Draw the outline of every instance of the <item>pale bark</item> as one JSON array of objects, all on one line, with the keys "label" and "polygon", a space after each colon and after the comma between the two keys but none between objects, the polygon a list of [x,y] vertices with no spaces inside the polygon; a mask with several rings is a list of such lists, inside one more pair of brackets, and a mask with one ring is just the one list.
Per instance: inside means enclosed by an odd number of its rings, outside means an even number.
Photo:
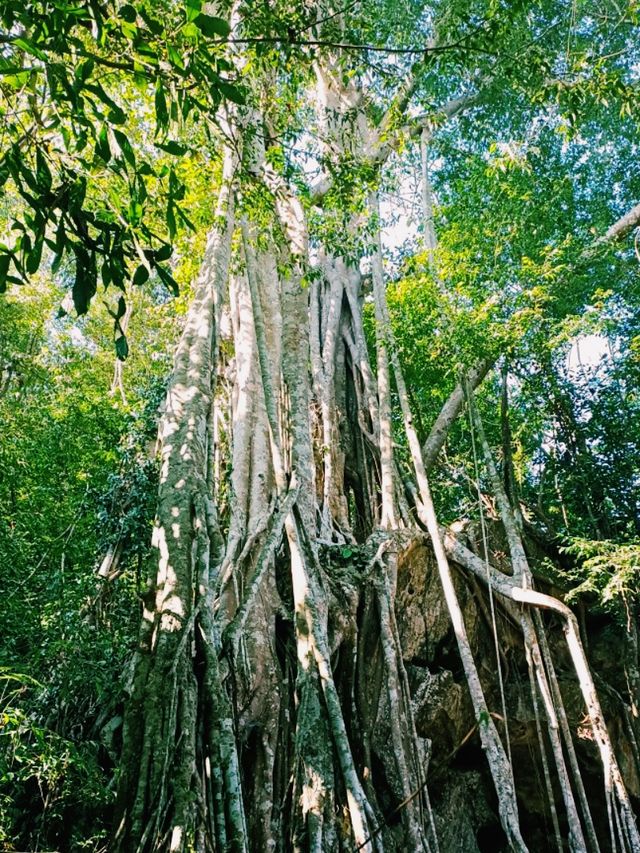
[{"label": "pale bark", "polygon": [[[533,622],[530,614],[523,612],[521,619],[527,653],[532,660],[547,715],[549,734],[568,817],[571,849],[578,851],[586,850],[586,844],[578,816],[559,738],[556,711],[544,667]],[[467,400],[471,411],[473,424],[479,439],[505,530],[512,564],[514,581],[524,590],[532,586],[532,578],[515,514],[512,509],[502,481],[494,465],[492,454],[485,435],[482,422],[473,397],[467,387]],[[567,634],[569,649],[587,706],[598,701],[578,634],[571,630]],[[605,773],[605,789],[609,777],[615,774],[615,757],[600,713],[590,713],[592,726],[596,739],[598,730],[602,739],[601,756]],[[621,804],[628,801],[618,770],[618,780],[621,786],[616,792]],[[578,624],[571,613],[572,623]],[[580,647],[579,651],[575,644],[576,638]],[[556,699],[562,700],[557,690]]]},{"label": "pale bark", "polygon": [[591,850],[599,853],[599,845],[579,766],[566,712],[560,691],[543,624],[541,614],[536,610],[533,615],[540,639],[540,646],[548,675],[554,702],[572,772],[575,787],[580,804],[585,829]]},{"label": "pale bark", "polygon": [[618,241],[622,239],[640,225],[640,204],[637,204],[609,227],[603,236],[596,241],[596,244]]},{"label": "pale bark", "polygon": [[422,132],[420,139],[421,167],[422,171],[422,201],[423,237],[425,248],[428,254],[428,259],[431,270],[435,273],[435,259],[434,255],[437,245],[434,217],[432,190],[429,172],[428,155],[428,147],[429,131],[425,128]]},{"label": "pale bark", "polygon": [[556,846],[558,853],[562,853],[563,849],[563,844],[559,824],[552,783],[540,719],[537,691],[535,676],[532,664],[529,664],[528,669],[529,673],[530,689],[538,739],[538,743],[549,808],[551,815],[554,832]]},{"label": "pale bark", "polygon": [[[458,382],[442,408],[431,429],[429,435],[423,445],[422,452],[426,470],[430,471],[445,443],[450,429],[462,410],[464,403],[464,392],[462,383]],[[483,360],[470,370],[466,377],[468,383],[471,390],[475,390],[482,382],[493,366],[493,360]]]},{"label": "pale bark", "polygon": [[222,728],[217,743],[209,743],[208,762],[220,762],[230,796],[226,832],[239,850],[247,846],[234,740],[229,738],[229,708],[209,649],[215,643],[205,605],[212,567],[220,555],[220,540],[214,509],[206,490],[208,425],[214,385],[218,335],[216,320],[229,265],[233,224],[233,198],[229,191],[234,159],[226,155],[225,173],[217,210],[218,222],[208,239],[202,271],[195,285],[194,297],[177,352],[160,429],[161,469],[154,543],[159,555],[157,576],[149,579],[138,650],[134,664],[124,727],[124,744],[117,810],[118,815],[114,850],[155,850],[162,836],[170,839],[167,849],[179,851],[196,830],[203,792],[198,782],[196,728],[199,688],[192,673],[192,650],[201,641],[205,663],[204,704]]},{"label": "pale bark", "polygon": [[[378,303],[376,317],[381,327],[379,334],[389,342],[397,389],[406,433],[418,486],[419,501],[417,507],[419,518],[424,523],[431,538],[443,591],[452,623],[479,729],[482,745],[487,757],[498,799],[501,823],[511,846],[516,850],[526,851],[527,847],[522,837],[519,825],[517,803],[511,767],[486,702],[468,638],[461,608],[457,598],[448,561],[441,538],[430,488],[417,435],[413,423],[408,397],[400,363],[394,346],[383,284],[376,297]],[[381,255],[377,260],[381,268]]]},{"label": "pale bark", "polygon": [[322,522],[321,537],[331,542],[334,522],[343,530],[348,530],[348,515],[343,495],[344,475],[344,460],[340,445],[336,391],[336,363],[340,324],[342,315],[342,303],[346,279],[346,271],[339,258],[325,257],[323,265],[328,285],[325,301],[326,307],[325,321],[323,325],[321,361],[322,367],[322,381],[320,387],[316,392],[320,399],[322,424],[323,480]]},{"label": "pale bark", "polygon": [[533,622],[530,613],[524,612],[521,616],[521,624],[523,631],[528,664],[531,671],[534,675],[542,699],[547,721],[547,729],[556,767],[558,781],[566,810],[569,829],[569,847],[572,853],[586,853],[587,849],[576,807],[563,753],[560,737],[556,711],[549,687]]},{"label": "pale bark", "polygon": [[[379,417],[379,437],[381,472],[381,527],[389,529],[395,527],[397,514],[396,505],[393,460],[393,441],[391,421],[391,398],[389,362],[387,344],[388,325],[386,321],[384,283],[379,228],[376,227],[372,258],[372,273],[374,293],[376,324],[376,345]],[[377,197],[373,193],[370,197],[370,209],[377,222],[379,216]]]},{"label": "pale bark", "polygon": [[511,578],[495,571],[487,578],[485,565],[450,532],[445,530],[444,537],[445,547],[452,558],[486,583],[490,583],[495,591],[509,599],[542,610],[550,610],[561,617],[568,649],[585,704],[603,767],[605,790],[609,797],[615,797],[623,825],[628,851],[640,850],[640,838],[634,816],[606,726],[589,666],[580,640],[578,622],[569,607],[551,596],[518,586]]},{"label": "pale bark", "polygon": [[[403,120],[404,113],[418,82],[417,74],[412,73],[400,87],[394,99],[369,137],[365,155],[368,163],[375,168],[380,168],[407,138],[419,135],[425,129],[430,133],[438,127],[479,103],[486,94],[490,80],[476,92],[463,95],[451,99],[432,112],[417,117],[407,125]],[[333,186],[333,179],[323,175],[311,189],[311,198],[314,204],[321,205]],[[352,105],[357,105],[358,101],[352,98]]]}]

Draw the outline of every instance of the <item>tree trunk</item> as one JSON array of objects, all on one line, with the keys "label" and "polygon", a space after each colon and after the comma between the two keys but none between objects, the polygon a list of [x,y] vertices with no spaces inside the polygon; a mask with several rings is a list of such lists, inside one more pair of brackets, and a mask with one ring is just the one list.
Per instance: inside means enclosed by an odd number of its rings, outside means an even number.
[{"label": "tree trunk", "polygon": [[[456,388],[422,453],[415,430],[388,319],[379,229],[365,248],[372,257],[376,323],[377,373],[368,362],[358,261],[347,249],[357,244],[364,211],[345,211],[342,226],[348,247],[321,246],[312,270],[304,206],[283,177],[267,163],[262,116],[248,108],[231,136],[243,143],[227,150],[217,214],[177,355],[160,427],[162,462],[154,538],[158,566],[147,586],[139,644],[129,679],[113,851],[329,851],[438,850],[425,782],[426,746],[417,735],[395,615],[397,552],[422,535],[400,488],[393,430],[391,371],[393,367],[417,485],[416,514],[429,531],[480,734],[496,790],[501,823],[512,849],[525,851],[511,766],[485,699],[426,479],[451,423],[463,405],[463,388]],[[327,159],[382,162],[384,116],[377,128],[368,126],[361,90],[328,62],[317,64],[318,109]],[[633,836],[614,763],[607,765],[628,836]],[[495,588],[516,600],[529,602],[506,576]],[[477,386],[490,367],[483,363],[468,379]],[[593,714],[600,713],[590,686],[582,679]],[[331,186],[327,179],[315,197],[319,205]],[[514,578],[523,580],[524,568],[514,564]],[[388,826],[389,802],[398,820]],[[374,190],[368,197],[376,219]]]}]

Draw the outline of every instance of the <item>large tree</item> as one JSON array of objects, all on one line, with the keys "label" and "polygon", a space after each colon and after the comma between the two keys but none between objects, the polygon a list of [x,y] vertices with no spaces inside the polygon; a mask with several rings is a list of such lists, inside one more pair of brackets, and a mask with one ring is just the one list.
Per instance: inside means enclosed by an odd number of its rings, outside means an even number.
[{"label": "large tree", "polygon": [[[115,285],[128,264],[137,286],[154,273],[171,285],[163,245],[141,215],[150,182],[118,125],[117,103],[90,76],[106,67],[153,88],[161,150],[178,157],[182,146],[165,135],[204,111],[219,165],[212,187],[214,213],[162,410],[160,480],[153,542],[157,556],[145,591],[138,648],[128,674],[113,850],[438,850],[438,835],[427,792],[428,744],[418,736],[395,612],[399,562],[428,536],[493,785],[506,844],[526,851],[505,720],[497,727],[465,623],[451,561],[481,581],[522,633],[535,707],[540,702],[553,764],[550,794],[562,807],[572,851],[598,844],[540,614],[550,610],[560,620],[601,765],[615,847],[638,850],[640,839],[572,611],[558,599],[536,590],[524,545],[525,529],[512,479],[498,474],[473,392],[501,356],[526,352],[537,316],[523,322],[522,304],[556,300],[563,276],[544,268],[545,252],[566,233],[566,203],[548,230],[530,234],[526,189],[514,180],[499,200],[513,218],[515,245],[504,248],[479,217],[465,265],[452,272],[445,259],[456,239],[455,223],[445,221],[441,260],[428,170],[432,148],[447,156],[453,126],[469,147],[468,158],[489,160],[495,182],[527,156],[512,140],[528,138],[540,122],[577,121],[576,106],[614,98],[629,113],[629,76],[633,15],[582,6],[567,17],[563,3],[473,3],[271,4],[210,8],[189,0],[183,12],[168,4],[182,35],[164,40],[143,4],[120,7],[118,28],[108,18],[96,57],[85,57],[66,121],[73,123],[91,97],[110,107],[83,168],[115,160],[117,177],[128,183],[127,212],[111,197],[106,218],[88,210],[85,195],[55,193],[42,150],[55,144],[36,120],[32,136],[33,175],[17,156],[23,137],[14,140],[6,165],[27,206],[43,183],[49,200],[45,216],[22,220],[22,243],[2,256],[15,278],[37,267],[48,227],[58,225],[51,249],[62,256],[69,222],[75,259],[74,307],[85,310],[97,286],[96,258],[105,257],[102,282]],[[442,344],[453,387],[432,427],[417,426],[416,404],[387,300],[381,195],[402,169],[413,169],[422,145],[422,204],[417,206],[425,248],[421,269],[431,284],[433,321],[456,345]],[[499,572],[438,523],[429,481],[435,461],[466,399],[477,458],[483,461],[504,531],[509,570]],[[638,222],[614,207],[593,217],[595,232],[570,251],[576,269],[593,268]],[[44,63],[61,48],[37,33],[9,34],[4,42]],[[172,167],[167,169],[166,224],[171,238],[184,192]],[[488,243],[504,254],[499,271],[472,272]],[[486,176],[468,184],[470,206],[488,207]],[[68,184],[85,186],[62,155],[56,163]],[[107,55],[109,35],[130,46],[118,61]],[[567,304],[548,316],[552,326],[577,307]],[[83,34],[69,49],[75,58],[88,52]],[[117,343],[121,340],[124,305],[115,314]],[[607,122],[596,113],[597,134],[606,132]],[[590,295],[583,290],[574,298],[582,308]],[[215,75],[207,88],[206,61]]]}]

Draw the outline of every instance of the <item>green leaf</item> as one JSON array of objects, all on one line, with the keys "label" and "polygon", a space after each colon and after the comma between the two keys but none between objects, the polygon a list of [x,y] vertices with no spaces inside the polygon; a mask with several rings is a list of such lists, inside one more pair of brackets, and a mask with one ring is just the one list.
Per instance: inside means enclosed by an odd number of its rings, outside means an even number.
[{"label": "green leaf", "polygon": [[231,28],[227,21],[221,18],[203,14],[199,14],[195,19],[195,23],[203,34],[210,37],[220,36],[224,38],[228,37],[231,31]]},{"label": "green leaf", "polygon": [[126,162],[134,169],[136,165],[136,161],[135,154],[127,136],[121,130],[114,129],[113,132],[119,147]]},{"label": "green leaf", "polygon": [[29,41],[23,37],[17,37],[12,40],[12,44],[39,59],[46,62],[48,57],[38,48]]},{"label": "green leaf", "polygon": [[116,124],[124,124],[126,121],[126,115],[123,109],[109,96],[100,83],[92,83],[85,86],[86,89],[97,96],[109,109],[109,120]]},{"label": "green leaf", "polygon": [[0,293],[4,293],[6,290],[8,272],[10,264],[11,258],[8,253],[4,253],[0,255]]},{"label": "green leaf", "polygon": [[119,9],[119,15],[121,19],[128,23],[134,23],[137,18],[137,13],[135,8],[131,4],[126,4]]},{"label": "green leaf", "polygon": [[54,276],[58,271],[60,267],[64,254],[64,247],[60,251],[56,252],[51,265],[51,272]]},{"label": "green leaf", "polygon": [[196,231],[196,226],[188,217],[180,206],[176,205],[175,208],[180,218],[188,229],[194,232]]},{"label": "green leaf", "polygon": [[143,205],[138,201],[132,198],[128,206],[128,217],[130,224],[137,225],[140,221],[143,215]]},{"label": "green leaf", "polygon": [[175,141],[170,140],[164,143],[155,143],[156,147],[157,147],[172,155],[179,156],[183,155],[189,150],[187,146],[182,145]]},{"label": "green leaf", "polygon": [[56,232],[55,243],[55,247],[54,251],[57,253],[62,254],[64,250],[66,243],[66,231],[64,223],[64,220],[61,215]]},{"label": "green leaf", "polygon": [[171,257],[173,250],[171,244],[166,244],[154,252],[154,260],[162,262],[167,260]]},{"label": "green leaf", "polygon": [[40,265],[43,247],[43,237],[41,236],[36,241],[26,260],[25,267],[28,274],[32,275],[36,273]]},{"label": "green leaf", "polygon": [[136,174],[134,185],[132,188],[132,193],[134,193],[136,198],[140,203],[144,203],[148,196],[147,188],[145,182],[143,178],[140,174]]},{"label": "green leaf", "polygon": [[115,347],[117,356],[120,361],[125,361],[129,353],[129,350],[126,336],[121,333],[120,336],[115,338]]},{"label": "green leaf", "polygon": [[102,265],[101,272],[102,281],[105,288],[107,288],[111,282],[111,269],[109,261],[106,259]]},{"label": "green leaf", "polygon": [[185,6],[187,21],[193,21],[200,13],[202,6],[201,0],[186,0]]},{"label": "green leaf", "polygon": [[226,81],[219,79],[216,84],[220,92],[228,99],[237,104],[242,105],[246,105],[246,99],[244,93],[235,86]]},{"label": "green leaf", "polygon": [[120,296],[118,302],[115,318],[117,321],[124,316],[126,312],[126,304],[124,296]]},{"label": "green leaf", "polygon": [[111,152],[108,139],[108,133],[107,126],[103,125],[99,132],[95,147],[96,154],[107,164],[111,158]]},{"label": "green leaf", "polygon": [[114,124],[125,124],[126,120],[126,114],[122,109],[118,107],[118,108],[109,112],[108,117],[109,121]]},{"label": "green leaf", "polygon": [[0,163],[0,188],[2,188],[6,182],[10,174],[10,169],[6,162],[6,156]]},{"label": "green leaf", "polygon": [[158,266],[156,269],[159,276],[164,285],[171,291],[174,296],[177,296],[179,293],[179,289],[178,285],[172,275],[162,267]]},{"label": "green leaf", "polygon": [[146,283],[149,278],[149,270],[144,264],[140,264],[137,268],[132,278],[132,284],[136,286],[140,286]]},{"label": "green leaf", "polygon": [[199,37],[200,31],[198,27],[195,23],[191,22],[186,22],[181,29],[182,33],[185,38],[192,39]]},{"label": "green leaf", "polygon": [[84,83],[91,77],[96,63],[91,59],[87,59],[79,64],[75,71],[74,76],[79,82]]},{"label": "green leaf", "polygon": [[19,89],[27,84],[31,75],[31,69],[17,71],[15,74],[10,74],[3,76],[2,81],[5,84],[15,89]]},{"label": "green leaf", "polygon": [[186,187],[179,179],[171,167],[169,175],[169,195],[172,200],[183,200],[186,191]]},{"label": "green leaf", "polygon": [[177,49],[173,45],[169,44],[167,47],[167,51],[169,59],[172,65],[182,71],[185,69],[184,62],[181,55]]},{"label": "green leaf", "polygon": [[30,235],[25,232],[16,242],[16,251],[19,247],[23,254],[23,264],[31,252],[32,246]]},{"label": "green leaf", "polygon": [[36,178],[42,192],[45,193],[51,189],[52,179],[51,173],[41,149],[38,147],[36,154]]},{"label": "green leaf", "polygon": [[79,316],[87,313],[92,298],[95,294],[96,286],[95,259],[90,256],[82,246],[75,245],[74,250],[76,257],[76,274],[72,292],[73,301],[76,312]]},{"label": "green leaf", "polygon": [[36,193],[40,192],[36,175],[27,168],[24,162],[20,161],[17,163],[19,174],[24,180],[32,191]]},{"label": "green leaf", "polygon": [[120,234],[117,241],[114,244],[111,251],[110,262],[111,277],[113,284],[124,291],[124,284],[127,277],[125,266],[124,255],[122,245],[122,234]]},{"label": "green leaf", "polygon": [[166,212],[166,222],[170,237],[173,239],[176,233],[176,222],[174,210],[174,205],[172,201],[169,201]]},{"label": "green leaf", "polygon": [[156,134],[162,129],[166,128],[168,125],[168,115],[167,104],[163,89],[162,83],[160,79],[157,80],[155,94],[156,130]]},{"label": "green leaf", "polygon": [[[138,10],[140,16],[144,21],[151,32],[155,35],[160,35],[164,32],[164,28],[162,22],[152,17],[148,10],[142,7]],[[161,14],[161,10],[158,10]]]}]

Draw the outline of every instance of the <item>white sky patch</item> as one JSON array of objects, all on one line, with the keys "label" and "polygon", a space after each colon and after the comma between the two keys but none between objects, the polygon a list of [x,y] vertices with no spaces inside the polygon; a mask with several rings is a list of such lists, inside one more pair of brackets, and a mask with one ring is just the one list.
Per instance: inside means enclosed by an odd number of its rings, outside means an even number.
[{"label": "white sky patch", "polygon": [[586,368],[593,368],[598,366],[606,356],[610,353],[608,340],[603,335],[593,334],[587,334],[579,337],[574,341],[567,356],[567,370],[569,374],[579,373]]},{"label": "white sky patch", "polygon": [[78,325],[74,324],[68,325],[65,322],[62,328],[56,322],[50,333],[50,341],[54,348],[64,342],[68,342],[73,346],[79,349],[87,351],[93,355],[98,351],[98,346],[91,338],[86,335]]},{"label": "white sky patch", "polygon": [[380,206],[381,234],[383,254],[395,256],[403,249],[413,251],[419,251],[421,243],[421,236],[419,229],[422,212],[421,181],[418,175],[409,171],[405,171],[398,176],[396,186],[380,193]]},{"label": "white sky patch", "polygon": [[71,342],[75,346],[85,348],[89,348],[89,341],[80,329],[76,326],[72,326],[68,331],[69,338]]},{"label": "white sky patch", "polygon": [[387,196],[381,200],[380,209],[382,224],[382,239],[383,251],[397,252],[409,241],[416,244],[418,235],[418,229],[415,217],[415,212],[408,212],[404,205],[400,206],[394,193],[394,196]]}]

